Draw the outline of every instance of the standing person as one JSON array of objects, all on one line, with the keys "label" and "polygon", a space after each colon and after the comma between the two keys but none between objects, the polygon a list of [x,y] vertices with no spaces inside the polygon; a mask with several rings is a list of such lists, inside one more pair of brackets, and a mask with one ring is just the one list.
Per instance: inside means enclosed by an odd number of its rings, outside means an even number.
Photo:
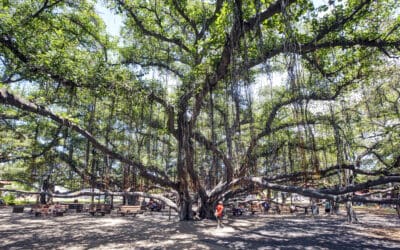
[{"label": "standing person", "polygon": [[325,212],[326,214],[330,214],[331,210],[331,204],[329,200],[326,200],[325,203]]},{"label": "standing person", "polygon": [[266,214],[267,214],[270,208],[270,206],[267,200],[266,200],[262,203],[263,205],[265,215]]},{"label": "standing person", "polygon": [[297,212],[297,209],[295,205],[291,204],[289,208],[290,212],[290,213],[294,213]]},{"label": "standing person", "polygon": [[319,213],[319,208],[315,201],[313,200],[312,199],[311,206],[311,212],[313,216],[316,215],[320,214]]},{"label": "standing person", "polygon": [[223,227],[222,221],[223,213],[224,208],[223,203],[222,201],[219,201],[217,206],[216,207],[215,214],[217,221],[217,229],[220,229],[218,228]]},{"label": "standing person", "polygon": [[242,215],[242,212],[239,206],[239,203],[237,199],[234,200],[233,215],[237,216]]},{"label": "standing person", "polygon": [[353,207],[352,206],[351,195],[347,195],[348,199],[345,204],[346,204],[347,218],[349,223],[357,223],[358,221],[358,219],[355,212]]}]

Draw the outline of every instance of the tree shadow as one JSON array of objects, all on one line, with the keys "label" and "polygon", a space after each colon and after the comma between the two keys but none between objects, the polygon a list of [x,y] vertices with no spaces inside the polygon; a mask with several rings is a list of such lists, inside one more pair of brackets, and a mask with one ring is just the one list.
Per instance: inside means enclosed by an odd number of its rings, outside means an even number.
[{"label": "tree shadow", "polygon": [[238,218],[229,218],[225,223],[225,227],[220,233],[216,229],[216,222],[211,220],[195,221],[178,221],[175,215],[172,220],[168,220],[168,215],[157,213],[122,217],[114,214],[94,217],[86,213],[78,214],[67,214],[61,217],[37,217],[27,214],[11,215],[2,213],[0,217],[0,241],[1,249],[66,249],[70,248],[85,249],[105,248],[110,249],[267,249],[370,249],[397,249],[400,244],[400,239],[381,238],[371,237],[361,233],[360,229],[376,226],[384,227],[385,219],[373,219],[369,222],[363,222],[357,225],[347,224],[344,217],[313,217],[288,215],[280,216],[245,216]]}]

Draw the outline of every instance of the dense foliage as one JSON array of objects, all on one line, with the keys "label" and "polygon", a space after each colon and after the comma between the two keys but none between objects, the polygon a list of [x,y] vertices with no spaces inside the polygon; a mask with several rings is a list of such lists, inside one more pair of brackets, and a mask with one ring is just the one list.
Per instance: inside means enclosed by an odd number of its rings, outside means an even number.
[{"label": "dense foliage", "polygon": [[[375,200],[364,197],[351,197],[346,194],[374,187],[392,187],[400,181],[400,156],[398,150],[400,139],[399,83],[400,7],[396,0],[374,1],[369,0],[325,1],[293,0],[216,1],[140,0],[79,1],[61,0],[25,1],[3,1],[0,11],[1,106],[0,111],[0,178],[48,188],[55,184],[74,189],[93,187],[110,191],[143,191],[154,184],[177,192],[176,207],[183,219],[190,218],[191,203],[199,201],[200,216],[210,216],[215,201],[258,190],[269,189],[340,201],[351,199],[376,202],[399,203],[395,199]],[[106,25],[99,14],[99,5],[123,19],[120,37],[107,35]]]}]

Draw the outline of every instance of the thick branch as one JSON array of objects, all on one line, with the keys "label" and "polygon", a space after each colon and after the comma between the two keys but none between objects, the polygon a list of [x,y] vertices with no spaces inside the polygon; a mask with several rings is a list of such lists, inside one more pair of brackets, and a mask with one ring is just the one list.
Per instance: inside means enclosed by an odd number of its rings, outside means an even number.
[{"label": "thick branch", "polygon": [[175,120],[174,122],[175,116],[174,107],[165,100],[154,93],[153,92],[149,94],[149,98],[150,100],[154,100],[158,103],[162,105],[165,109],[167,114],[168,119],[167,124],[168,122],[167,128],[168,126],[168,131],[176,137],[177,137],[177,133],[175,130]]},{"label": "thick branch", "polygon": [[19,193],[29,195],[34,195],[45,194],[55,198],[74,198],[82,196],[98,196],[103,195],[124,196],[128,196],[128,195],[145,197],[147,198],[151,198],[162,201],[163,202],[168,206],[175,210],[176,211],[178,211],[178,208],[176,204],[171,200],[161,195],[142,192],[112,192],[108,191],[104,192],[76,192],[63,194],[61,193],[41,192],[37,192],[23,191],[12,189],[0,188],[0,191],[3,191]]},{"label": "thick branch", "polygon": [[335,100],[339,95],[344,88],[349,85],[353,83],[353,81],[348,81],[341,85],[337,86],[333,93],[317,93],[313,92],[308,95],[298,95],[288,99],[275,104],[275,105],[270,112],[266,122],[265,128],[257,135],[253,137],[249,144],[248,148],[246,152],[246,157],[242,165],[237,174],[237,176],[243,176],[249,164],[251,164],[251,160],[253,152],[257,145],[259,140],[264,137],[276,131],[298,124],[315,124],[317,121],[299,121],[301,122],[283,124],[273,129],[272,124],[279,110],[283,107],[287,105],[300,102],[305,100],[307,101],[311,100],[326,101]]},{"label": "thick branch", "polygon": [[12,52],[12,54],[22,62],[29,68],[31,72],[36,73],[41,73],[49,76],[55,81],[60,83],[65,86],[75,87],[81,85],[76,82],[68,79],[66,79],[62,76],[61,75],[52,73],[51,70],[48,69],[44,67],[39,67],[32,64],[30,56],[25,54],[20,50],[18,45],[14,37],[12,37],[6,34],[0,34],[0,44],[2,45]]},{"label": "thick branch", "polygon": [[190,52],[189,48],[179,39],[175,38],[169,38],[164,36],[160,34],[147,29],[144,25],[142,20],[140,20],[138,16],[133,11],[132,7],[128,6],[126,2],[123,0],[118,0],[117,2],[127,11],[129,16],[131,16],[140,30],[142,31],[144,35],[147,35],[155,38],[161,41],[177,45],[178,47],[187,52]]},{"label": "thick branch", "polygon": [[108,148],[95,139],[92,134],[65,118],[63,118],[57,115],[43,107],[27,101],[15,96],[10,93],[5,89],[0,89],[0,102],[4,104],[13,106],[26,111],[50,118],[52,120],[66,127],[70,128],[83,136],[91,142],[93,146],[109,156],[129,165],[135,166],[139,169],[142,176],[151,180],[157,183],[165,185],[170,187],[175,188],[175,183],[171,182],[166,174],[162,172],[157,168],[153,166],[145,166],[141,163],[126,158],[120,154],[113,151]]},{"label": "thick branch", "polygon": [[318,172],[312,171],[306,171],[296,172],[288,174],[275,175],[271,176],[265,176],[262,178],[266,181],[282,181],[284,182],[289,180],[291,181],[295,181],[298,179],[296,178],[301,178],[306,175],[309,176],[313,176],[318,175],[320,179],[321,178],[325,178],[331,176],[336,173],[337,169],[346,169],[351,170],[356,174],[371,176],[382,176],[382,175],[390,177],[391,176],[399,176],[395,174],[392,174],[386,170],[367,171],[358,168],[354,165],[350,164],[351,165],[336,165],[323,169]]},{"label": "thick branch", "polygon": [[372,187],[389,183],[398,182],[400,182],[400,176],[396,175],[398,176],[383,176],[375,180],[371,180],[355,185],[350,185],[343,188],[334,189],[322,190],[321,189],[321,193],[328,194],[332,194],[337,195],[350,193],[362,190],[368,189]]},{"label": "thick branch", "polygon": [[186,14],[181,6],[181,5],[180,1],[176,0],[173,0],[172,2],[174,6],[177,11],[185,20],[192,28],[193,30],[196,34],[198,33],[197,29],[196,24],[192,19],[191,20],[187,14]]},{"label": "thick branch", "polygon": [[145,68],[146,67],[158,67],[158,68],[166,70],[172,73],[178,77],[182,79],[184,76],[179,70],[174,68],[167,64],[159,61],[154,61],[140,62],[134,59],[134,58],[130,58],[128,59],[123,61],[122,63],[125,64],[135,64]]},{"label": "thick branch", "polygon": [[210,18],[206,19],[200,32],[198,33],[197,38],[197,39],[201,39],[204,35],[208,29],[211,24],[215,21],[220,13],[221,9],[222,9],[224,0],[217,0],[215,4],[215,10],[213,14]]},{"label": "thick branch", "polygon": [[348,16],[338,20],[329,25],[326,25],[320,29],[312,42],[315,43],[323,38],[328,34],[337,30],[343,27],[343,25],[349,22],[355,18],[357,14],[361,12],[364,9],[364,13],[367,12],[367,8],[364,8],[364,7],[368,5],[373,1],[369,0],[364,0],[366,1],[361,2],[358,6],[354,7],[352,13]]},{"label": "thick branch", "polygon": [[[211,150],[217,157],[223,161],[224,165],[227,169],[227,175],[232,175],[233,173],[233,168],[231,160],[229,159],[228,158],[225,153],[219,150],[218,149],[215,144],[214,144],[206,138],[200,133],[198,132],[194,132],[193,135],[196,141],[203,145],[207,150]],[[233,177],[231,176],[227,176],[227,179],[229,180]]]},{"label": "thick branch", "polygon": [[209,197],[214,198],[221,195],[228,190],[233,190],[235,186],[250,187],[250,182],[261,188],[291,193],[296,193],[308,197],[333,200],[340,202],[351,201],[357,201],[371,203],[400,204],[400,199],[373,199],[360,196],[350,196],[346,194],[367,189],[374,186],[395,182],[400,182],[400,176],[392,177],[383,177],[374,181],[370,181],[354,186],[350,186],[341,190],[333,189],[312,189],[293,186],[289,186],[272,183],[261,177],[247,177],[236,179],[229,183],[222,183],[212,190]]},{"label": "thick branch", "polygon": [[34,19],[41,15],[44,11],[49,9],[64,1],[65,0],[58,0],[53,3],[49,4],[49,0],[45,0],[45,1],[42,7],[33,14],[25,19],[23,20],[21,24],[24,25],[29,22],[33,19]]},{"label": "thick branch", "polygon": [[231,62],[234,50],[238,48],[241,39],[243,38],[244,34],[250,31],[255,28],[257,18],[260,20],[265,20],[271,17],[280,12],[285,8],[297,1],[295,0],[289,0],[286,6],[281,6],[282,1],[279,0],[272,4],[263,12],[254,16],[249,23],[243,23],[236,19],[227,38],[222,51],[221,56],[215,68],[214,72],[206,76],[206,79],[202,86],[201,91],[197,92],[195,99],[195,103],[193,113],[193,120],[196,120],[197,116],[198,116],[203,105],[203,101],[204,99],[211,89],[215,88],[218,82],[227,76],[229,66]]},{"label": "thick branch", "polygon": [[257,25],[261,23],[271,17],[277,13],[281,12],[286,8],[294,3],[295,3],[299,0],[295,0],[279,1],[279,0],[271,4],[267,9],[262,12],[255,15],[244,22],[244,31],[247,32],[255,29]]}]

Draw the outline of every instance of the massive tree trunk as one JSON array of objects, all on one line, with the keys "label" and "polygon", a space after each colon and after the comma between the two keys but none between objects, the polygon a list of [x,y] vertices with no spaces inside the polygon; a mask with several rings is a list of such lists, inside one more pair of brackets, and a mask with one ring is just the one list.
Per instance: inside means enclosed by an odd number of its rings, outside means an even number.
[{"label": "massive tree trunk", "polygon": [[40,192],[40,196],[39,200],[40,204],[45,204],[47,203],[46,194],[48,193],[49,189],[49,183],[47,179],[44,179],[43,182],[42,186],[42,190],[41,191],[43,192]]},{"label": "massive tree trunk", "polygon": [[198,217],[201,218],[214,218],[215,204],[215,202],[207,201],[200,201],[198,205]]},{"label": "massive tree trunk", "polygon": [[190,140],[189,118],[187,114],[187,100],[182,100],[181,102],[180,111],[178,115],[178,129],[177,133],[178,147],[177,171],[179,200],[178,199],[179,207],[179,216],[180,220],[189,220],[193,218],[192,209],[192,203],[189,190],[190,181],[189,179],[188,168],[190,164],[193,164],[192,159],[190,148],[191,147]]},{"label": "massive tree trunk", "polygon": [[186,195],[185,194],[181,194],[179,200],[179,219],[182,220],[191,220],[193,219],[192,202],[189,195],[189,197],[184,196]]}]

